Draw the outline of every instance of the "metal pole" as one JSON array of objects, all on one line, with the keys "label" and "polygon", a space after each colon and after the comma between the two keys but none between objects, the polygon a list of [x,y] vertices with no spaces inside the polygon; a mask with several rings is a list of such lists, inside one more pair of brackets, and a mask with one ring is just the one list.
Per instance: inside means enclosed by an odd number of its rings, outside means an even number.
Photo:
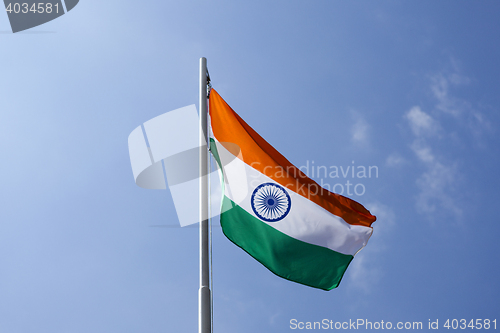
[{"label": "metal pole", "polygon": [[210,284],[209,246],[208,211],[208,151],[207,146],[208,142],[207,105],[207,61],[203,56],[200,60],[200,83],[199,87],[200,125],[199,144],[200,148],[199,155],[199,181],[200,195],[199,199],[200,209],[200,240],[200,278],[199,301],[199,333],[211,333],[211,305]]}]

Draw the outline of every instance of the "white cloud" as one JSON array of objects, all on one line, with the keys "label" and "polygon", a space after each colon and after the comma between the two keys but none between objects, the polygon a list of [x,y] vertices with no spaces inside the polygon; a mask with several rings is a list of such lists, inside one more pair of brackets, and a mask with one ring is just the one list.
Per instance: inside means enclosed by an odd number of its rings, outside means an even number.
[{"label": "white cloud", "polygon": [[355,121],[351,131],[352,135],[352,141],[357,144],[365,144],[368,142],[369,126],[367,122],[365,120],[359,113],[355,112],[353,112],[353,117]]},{"label": "white cloud", "polygon": [[448,166],[438,162],[430,162],[427,167],[427,171],[422,174],[417,180],[416,183],[420,190],[416,203],[417,211],[424,213],[437,213],[437,209],[444,209],[454,214],[456,218],[460,218],[462,215],[462,211],[456,202],[454,195],[454,185],[456,182],[459,175],[456,169],[452,166]]},{"label": "white cloud", "polygon": [[432,135],[436,133],[439,127],[435,120],[430,116],[427,113],[423,112],[419,106],[415,106],[410,109],[406,115],[413,133],[417,136],[420,136],[425,134]]},{"label": "white cloud", "polygon": [[450,113],[454,115],[458,115],[458,111],[452,108],[453,104],[448,94],[449,88],[449,83],[447,79],[441,74],[437,74],[431,78],[431,90],[435,97],[438,101],[437,108],[445,112]]},{"label": "white cloud", "polygon": [[470,84],[471,80],[467,77],[461,74],[459,69],[458,62],[452,59],[451,62],[451,69],[442,71],[430,76],[430,89],[434,97],[437,101],[435,108],[443,114],[452,115],[456,121],[458,125],[464,128],[476,139],[476,143],[480,143],[480,139],[486,134],[491,133],[492,129],[491,123],[484,114],[480,111],[473,104],[466,100],[456,96],[457,95],[452,92],[462,86]]},{"label": "white cloud", "polygon": [[427,163],[433,163],[435,160],[435,158],[430,147],[429,146],[425,146],[421,141],[417,140],[415,140],[411,146],[411,148],[420,161]]},{"label": "white cloud", "polygon": [[458,66],[454,64],[454,70],[451,72],[441,72],[431,76],[431,91],[438,102],[436,108],[439,110],[457,117],[466,111],[470,107],[466,101],[453,97],[450,93],[451,88],[469,84],[470,83],[470,79],[460,74],[458,70]]},{"label": "white cloud", "polygon": [[[458,62],[452,59],[447,69],[441,71],[431,75],[429,89],[435,99],[435,103],[433,117],[421,110],[420,106],[414,106],[404,115],[415,137],[410,147],[418,161],[423,165],[424,171],[416,180],[416,184],[419,189],[416,199],[416,208],[418,212],[435,215],[439,213],[447,212],[452,214],[459,220],[463,214],[459,200],[459,191],[455,188],[463,176],[457,166],[457,160],[446,159],[444,154],[437,148],[436,141],[451,138],[455,140],[462,138],[467,141],[469,135],[476,139],[476,143],[480,143],[480,139],[487,133],[491,132],[492,128],[490,123],[483,113],[473,107],[470,102],[456,95],[457,88],[470,84],[471,80],[460,72]],[[439,119],[448,124],[444,129],[440,124]],[[439,137],[435,136],[439,133]]]},{"label": "white cloud", "polygon": [[475,110],[471,110],[468,117],[465,121],[469,130],[472,134],[475,139],[475,142],[481,144],[482,139],[486,133],[487,134],[491,135],[493,131],[493,127],[491,123],[484,115],[484,114],[479,111]]},{"label": "white cloud", "polygon": [[386,165],[389,167],[397,167],[406,163],[408,162],[401,156],[397,153],[393,153],[387,157],[386,161]]},{"label": "white cloud", "polygon": [[421,133],[432,131],[431,128],[439,128],[439,123],[417,107],[413,107],[407,114],[407,119],[415,137],[413,142],[410,147],[417,158],[424,166],[425,170],[421,176],[417,178],[416,184],[419,189],[416,199],[415,205],[418,212],[425,214],[434,214],[438,210],[451,212],[456,218],[460,218],[463,213],[456,202],[453,189],[457,179],[460,175],[456,168],[448,163],[445,163],[444,158],[434,153],[430,143],[427,142],[427,138]]}]

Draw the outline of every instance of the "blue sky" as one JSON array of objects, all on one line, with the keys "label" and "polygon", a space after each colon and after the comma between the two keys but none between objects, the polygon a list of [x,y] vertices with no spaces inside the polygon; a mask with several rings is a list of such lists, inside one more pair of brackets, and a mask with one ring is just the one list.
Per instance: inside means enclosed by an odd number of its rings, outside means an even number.
[{"label": "blue sky", "polygon": [[198,229],[153,226],[179,224],[169,191],[144,190],[134,185],[126,139],[133,129],[159,114],[198,102],[198,58],[206,56],[214,88],[248,123],[298,167],[313,162],[323,166],[378,166],[378,178],[323,178],[324,183],[362,183],[366,193],[350,196],[370,209],[378,217],[370,243],[354,259],[339,287],[327,293],[278,278],[222,236],[221,228],[213,228],[214,332],[290,332],[290,319],[306,322],[327,319],[340,322],[362,319],[378,322],[424,322],[439,320],[440,327],[448,319],[498,319],[499,284],[498,195],[500,55],[500,4],[496,1],[271,1],[243,2],[225,1],[147,2],[82,0],[69,14],[23,33],[11,34],[6,13],[0,16],[0,151],[2,155],[0,197],[0,325],[2,332],[195,332],[197,328],[198,258]]}]

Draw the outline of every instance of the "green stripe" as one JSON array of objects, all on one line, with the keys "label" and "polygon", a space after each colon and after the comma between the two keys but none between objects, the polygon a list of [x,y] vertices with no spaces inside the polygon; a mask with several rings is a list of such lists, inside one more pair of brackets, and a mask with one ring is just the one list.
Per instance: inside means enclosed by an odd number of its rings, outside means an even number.
[{"label": "green stripe", "polygon": [[224,234],[234,243],[252,256],[275,274],[283,278],[309,286],[325,290],[330,290],[338,286],[346,269],[354,256],[339,253],[327,248],[307,243],[291,237],[273,228],[247,212],[224,195],[223,206],[223,212],[220,219]]}]

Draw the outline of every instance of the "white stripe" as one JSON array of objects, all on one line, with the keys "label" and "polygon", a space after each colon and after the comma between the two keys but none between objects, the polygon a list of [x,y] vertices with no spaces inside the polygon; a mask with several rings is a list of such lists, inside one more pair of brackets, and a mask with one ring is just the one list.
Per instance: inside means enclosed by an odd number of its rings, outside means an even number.
[{"label": "white stripe", "polygon": [[[296,239],[312,244],[328,248],[337,252],[350,255],[354,255],[365,246],[372,233],[372,228],[356,225],[350,225],[341,218],[329,212],[320,206],[293,191],[286,189],[291,199],[291,210],[285,218],[276,222],[263,222],[285,234]],[[264,183],[279,184],[237,158],[231,165],[224,168],[225,194],[229,199],[237,198],[240,206],[249,213],[259,219],[254,213],[251,204],[251,195],[256,187]],[[217,142],[217,149],[223,166],[234,158],[232,154]],[[240,170],[245,170],[244,174]]]}]

